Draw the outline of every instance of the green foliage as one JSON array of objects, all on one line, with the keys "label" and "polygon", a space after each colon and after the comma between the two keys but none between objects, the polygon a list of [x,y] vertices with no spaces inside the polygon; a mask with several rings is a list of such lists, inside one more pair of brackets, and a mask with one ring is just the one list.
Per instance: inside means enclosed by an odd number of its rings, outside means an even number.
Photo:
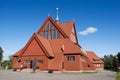
[{"label": "green foliage", "polygon": [[11,63],[8,65],[8,69],[12,69],[12,64]]},{"label": "green foliage", "polygon": [[12,69],[12,61],[13,55],[9,55],[9,60],[8,69]]},{"label": "green foliage", "polygon": [[0,48],[0,63],[3,57],[3,51],[1,47]]},{"label": "green foliage", "polygon": [[2,67],[1,65],[2,69],[12,69],[12,55],[10,55],[9,58],[9,60],[3,60],[1,63]]},{"label": "green foliage", "polygon": [[104,60],[104,68],[107,70],[117,71],[118,70],[118,66],[116,65],[120,64],[120,52],[116,55],[111,55],[113,54],[108,55],[104,55],[103,62]]},{"label": "green foliage", "polygon": [[9,55],[9,60],[11,61],[13,57],[13,55]]},{"label": "green foliage", "polygon": [[113,55],[105,55],[103,59],[104,63],[105,70],[106,69],[108,70],[113,69],[113,57],[114,59]]},{"label": "green foliage", "polygon": [[1,63],[2,67],[1,65],[2,69],[12,69],[12,64],[10,60],[5,60]]},{"label": "green foliage", "polygon": [[80,72],[83,74],[96,74],[98,72],[96,71],[94,72]]},{"label": "green foliage", "polygon": [[117,55],[118,59],[118,63],[120,64],[120,51]]}]

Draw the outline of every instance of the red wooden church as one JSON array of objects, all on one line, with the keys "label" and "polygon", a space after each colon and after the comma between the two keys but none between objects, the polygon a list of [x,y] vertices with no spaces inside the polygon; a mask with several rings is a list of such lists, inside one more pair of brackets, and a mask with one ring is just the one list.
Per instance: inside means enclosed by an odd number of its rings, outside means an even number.
[{"label": "red wooden church", "polygon": [[[29,40],[25,46],[13,55],[13,66],[12,64],[13,70],[15,70],[20,69],[22,66],[22,69],[32,69],[36,68],[40,70],[41,71],[46,71],[50,70],[57,71],[75,71],[92,70],[96,70],[97,67],[95,65],[90,57],[92,57],[87,55],[91,52],[88,52],[84,51],[78,43],[77,35],[76,33],[75,24],[73,21],[69,22],[66,22],[62,23],[59,21],[58,14],[56,18],[55,22],[49,15],[43,24],[40,28],[35,34],[34,32],[32,36]],[[99,58],[95,56],[92,56],[93,58],[98,60],[99,68],[103,68],[104,66],[104,65],[103,61]],[[93,55],[95,55],[94,53]],[[100,61],[100,65],[99,63]]]}]

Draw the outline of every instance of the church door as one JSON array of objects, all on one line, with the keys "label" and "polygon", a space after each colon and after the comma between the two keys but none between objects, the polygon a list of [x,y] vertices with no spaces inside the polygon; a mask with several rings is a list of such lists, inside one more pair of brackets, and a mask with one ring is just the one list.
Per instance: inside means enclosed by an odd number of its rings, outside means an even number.
[{"label": "church door", "polygon": [[62,62],[62,70],[64,70],[64,62]]},{"label": "church door", "polygon": [[31,60],[30,64],[30,68],[33,69],[36,67],[36,61],[35,60]]}]

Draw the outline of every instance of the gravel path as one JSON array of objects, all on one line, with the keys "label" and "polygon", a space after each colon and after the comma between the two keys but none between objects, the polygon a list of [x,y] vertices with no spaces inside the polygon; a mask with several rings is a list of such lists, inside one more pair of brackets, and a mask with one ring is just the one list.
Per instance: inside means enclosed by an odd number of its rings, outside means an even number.
[{"label": "gravel path", "polygon": [[115,72],[107,71],[103,70],[98,72],[99,73],[92,74],[88,74],[74,73],[54,73],[40,72],[35,73],[23,72],[14,72],[10,70],[0,70],[0,80],[115,80]]}]

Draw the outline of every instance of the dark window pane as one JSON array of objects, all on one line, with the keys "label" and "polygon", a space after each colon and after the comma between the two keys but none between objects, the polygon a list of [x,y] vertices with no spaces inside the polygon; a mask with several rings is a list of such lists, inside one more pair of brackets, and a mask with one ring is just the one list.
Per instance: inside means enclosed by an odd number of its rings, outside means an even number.
[{"label": "dark window pane", "polygon": [[55,39],[57,39],[57,30],[55,30]]},{"label": "dark window pane", "polygon": [[43,60],[38,60],[38,64],[43,64]]},{"label": "dark window pane", "polygon": [[46,32],[46,37],[48,40],[49,35],[48,37],[48,32]]},{"label": "dark window pane", "polygon": [[41,32],[41,36],[45,37],[44,36],[44,32]]},{"label": "dark window pane", "polygon": [[54,36],[53,37],[54,40],[56,37],[56,31],[53,31]]},{"label": "dark window pane", "polygon": [[58,31],[56,29],[55,32],[55,38],[58,39],[59,39],[60,35]]},{"label": "dark window pane", "polygon": [[45,33],[45,39],[46,37],[46,31]]},{"label": "dark window pane", "polygon": [[68,61],[75,61],[75,56],[69,56],[67,57]]},{"label": "dark window pane", "polygon": [[53,38],[52,35],[52,31],[50,31],[50,40],[54,39]]},{"label": "dark window pane", "polygon": [[54,30],[52,30],[52,39],[54,39]]},{"label": "dark window pane", "polygon": [[24,64],[30,64],[30,60],[26,60],[25,59]]},{"label": "dark window pane", "polygon": [[60,35],[58,31],[57,32],[57,39],[61,38],[60,37]]},{"label": "dark window pane", "polygon": [[53,23],[50,23],[46,25],[45,30],[45,31],[40,34],[42,36],[46,38],[51,40],[54,39],[59,39],[60,38],[60,34],[52,24]]},{"label": "dark window pane", "polygon": [[45,32],[45,38],[49,39],[48,38],[48,32]]},{"label": "dark window pane", "polygon": [[45,31],[48,31],[49,29],[49,24],[47,24],[45,28]]},{"label": "dark window pane", "polygon": [[52,23],[50,23],[49,26],[50,26],[50,30],[52,30]]}]

